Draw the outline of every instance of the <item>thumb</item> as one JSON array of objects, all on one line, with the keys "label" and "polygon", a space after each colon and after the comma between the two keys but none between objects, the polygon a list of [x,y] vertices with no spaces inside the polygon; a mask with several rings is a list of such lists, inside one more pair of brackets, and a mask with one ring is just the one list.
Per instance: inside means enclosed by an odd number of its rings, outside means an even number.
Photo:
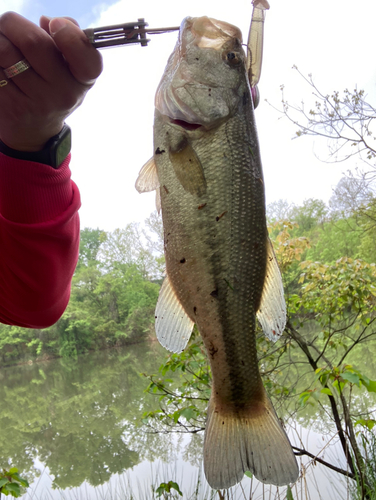
[{"label": "thumb", "polygon": [[66,18],[54,18],[49,23],[49,31],[56,45],[66,59],[72,74],[79,82],[85,85],[92,85],[102,70],[102,58],[100,53],[90,43],[84,32],[72,21]]}]

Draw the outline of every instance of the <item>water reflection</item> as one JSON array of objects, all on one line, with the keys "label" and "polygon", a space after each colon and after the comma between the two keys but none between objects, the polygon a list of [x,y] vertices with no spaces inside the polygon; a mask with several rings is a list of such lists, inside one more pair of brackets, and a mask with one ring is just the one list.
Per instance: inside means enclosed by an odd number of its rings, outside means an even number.
[{"label": "water reflection", "polygon": [[141,371],[153,372],[157,369],[166,353],[156,344],[148,345],[144,344],[117,351],[106,351],[81,357],[76,361],[55,360],[37,364],[13,367],[0,371],[0,427],[1,431],[0,464],[16,465],[32,481],[35,476],[34,461],[37,458],[46,465],[54,477],[53,486],[63,488],[78,486],[87,480],[93,487],[108,481],[112,474],[119,473],[136,465],[146,456],[151,459],[166,453],[162,440],[158,440],[158,446],[154,447],[155,436],[147,435],[136,426],[143,411],[151,408],[154,399],[143,392],[146,384],[145,379],[140,376]]},{"label": "water reflection", "polygon": [[[177,464],[182,478],[179,484],[190,483],[193,487],[201,469],[202,435],[180,436],[147,433],[139,424],[141,413],[155,409],[156,398],[143,392],[148,382],[139,373],[155,373],[165,358],[166,352],[157,342],[95,353],[80,357],[76,361],[59,359],[41,363],[7,368],[0,371],[0,467],[9,464],[18,467],[31,483],[37,478],[39,468],[44,472],[40,482],[47,488],[62,490],[81,486],[79,498],[95,498],[93,491],[101,492],[101,488],[116,488],[120,492],[128,480],[124,472],[132,470],[132,477],[144,476],[151,467],[150,462]],[[299,421],[303,426],[322,431],[323,436],[298,428],[299,435],[290,435],[295,445],[305,444],[312,453],[320,453],[330,438],[325,407],[309,406],[299,412]],[[307,382],[302,375],[307,369],[301,364],[299,370],[286,359],[286,370],[280,373],[286,387],[297,382],[296,391],[306,389]],[[370,353],[369,346],[353,352],[352,362],[371,376],[375,360],[365,355]],[[360,397],[353,393],[352,408],[360,412],[363,408],[376,405],[374,395]],[[283,408],[277,408],[280,415],[286,416],[295,410],[292,400]],[[54,497],[50,489],[49,496],[37,496],[32,498],[70,498],[58,491]],[[346,466],[338,456],[332,460],[341,466]],[[321,466],[317,466],[315,473],[324,477]],[[338,484],[338,479],[333,472],[329,480]],[[159,479],[166,481],[175,478],[170,474]],[[133,481],[133,491],[139,486]],[[321,498],[311,492],[311,498]],[[207,488],[206,482],[202,480],[203,487]],[[249,478],[245,480],[249,489]],[[115,494],[109,498],[118,498]]]}]

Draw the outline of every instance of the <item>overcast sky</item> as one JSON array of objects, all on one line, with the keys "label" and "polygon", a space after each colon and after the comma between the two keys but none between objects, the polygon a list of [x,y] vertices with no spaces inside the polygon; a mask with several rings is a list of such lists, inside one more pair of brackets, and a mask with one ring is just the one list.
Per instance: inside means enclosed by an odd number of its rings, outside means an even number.
[{"label": "overcast sky", "polygon": [[[375,104],[376,64],[373,56],[376,45],[376,3],[372,0],[357,2],[349,0],[270,0],[271,8],[266,17],[263,71],[260,83],[261,103],[256,111],[256,115],[265,179],[267,204],[280,198],[297,203],[311,197],[328,200],[343,171],[356,164],[328,165],[317,160],[314,153],[320,153],[325,157],[325,144],[308,138],[292,140],[296,129],[267,104],[264,98],[278,107],[281,100],[280,85],[285,84],[285,93],[290,103],[298,104],[311,99],[311,90],[292,68],[295,63],[304,74],[312,73],[315,81],[324,93],[330,93],[334,90],[365,88],[370,100]],[[82,227],[98,227],[107,230],[125,226],[128,222],[144,220],[154,208],[154,194],[139,195],[135,190],[134,185],[139,169],[153,155],[152,136],[154,95],[168,58],[175,45],[177,34],[154,35],[148,47],[134,46],[103,50],[104,71],[82,106],[67,120],[73,129],[72,170],[74,179],[80,187],[83,205],[80,212]],[[251,0],[234,0],[230,3],[216,0],[191,0],[186,2],[173,0],[150,0],[97,2],[93,0],[0,0],[0,11],[13,10],[36,22],[43,13],[50,16],[67,15],[77,18],[82,28],[131,21],[143,16],[152,28],[179,25],[184,17],[206,15],[232,23],[241,28],[246,40],[252,9]]]}]

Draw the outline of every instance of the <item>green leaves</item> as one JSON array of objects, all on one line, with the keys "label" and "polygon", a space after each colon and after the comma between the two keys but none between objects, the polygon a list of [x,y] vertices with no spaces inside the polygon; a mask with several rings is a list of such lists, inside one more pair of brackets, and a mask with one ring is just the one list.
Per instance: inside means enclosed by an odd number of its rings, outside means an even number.
[{"label": "green leaves", "polygon": [[176,424],[180,417],[184,417],[185,419],[189,421],[190,419],[197,418],[198,414],[200,413],[196,407],[192,406],[184,408],[178,410],[173,414],[173,418]]},{"label": "green leaves", "polygon": [[331,396],[333,395],[331,390],[328,388],[324,388],[319,391],[323,394],[325,394]]},{"label": "green leaves", "polygon": [[2,487],[3,486],[9,482],[8,478],[6,477],[4,477],[0,479],[0,492]]},{"label": "green leaves", "polygon": [[6,496],[10,495],[14,497],[18,497],[22,495],[21,487],[29,487],[28,481],[20,476],[17,468],[14,467],[8,470],[4,469],[0,473],[0,497],[2,492]]},{"label": "green leaves", "polygon": [[6,488],[10,494],[14,497],[19,497],[21,494],[20,486],[16,483],[10,483],[6,485]]},{"label": "green leaves", "polygon": [[[186,350],[181,353],[169,355],[165,363],[160,366],[158,375],[145,375],[150,381],[146,391],[155,394],[159,397],[160,408],[143,415],[143,421],[155,429],[160,429],[162,424],[163,430],[169,432],[177,427],[181,428],[186,432],[195,432],[203,428],[205,424],[207,402],[210,396],[211,384],[211,375],[208,362],[204,351],[201,338],[196,339],[197,333],[195,329]],[[167,377],[170,373],[171,378]]]},{"label": "green leaves", "polygon": [[360,419],[355,422],[354,426],[360,425],[367,428],[367,429],[371,431],[374,427],[376,424],[376,420],[372,419]]},{"label": "green leaves", "polygon": [[184,496],[180,490],[179,486],[176,482],[170,481],[167,483],[161,483],[157,489],[156,490],[157,496],[159,497],[163,495],[166,499],[167,498],[166,494],[170,494],[172,489],[176,491],[180,496]]},{"label": "green leaves", "polygon": [[376,392],[376,382],[369,379],[358,370],[357,370],[351,365],[346,365],[346,364],[341,367],[334,367],[331,369],[318,368],[315,372],[316,375],[315,380],[321,383],[321,388],[317,387],[303,392],[300,394],[299,401],[300,406],[303,406],[307,403],[312,404],[320,399],[321,394],[328,396],[333,396],[333,390],[326,385],[328,384],[340,394],[343,392],[346,385],[356,386],[360,389],[363,385],[367,390],[369,392]]},{"label": "green leaves", "polygon": [[360,379],[359,375],[353,372],[346,372],[341,374],[341,377],[345,380],[360,387]]},{"label": "green leaves", "polygon": [[299,401],[298,401],[301,407],[305,406],[306,403],[312,404],[319,399],[320,395],[320,392],[316,391],[316,389],[312,390],[304,391],[304,392],[300,394]]}]

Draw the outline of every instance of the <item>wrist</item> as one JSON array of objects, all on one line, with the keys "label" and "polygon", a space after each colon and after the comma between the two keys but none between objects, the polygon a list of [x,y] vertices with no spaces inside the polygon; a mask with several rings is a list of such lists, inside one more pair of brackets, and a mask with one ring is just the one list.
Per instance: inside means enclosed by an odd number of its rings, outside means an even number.
[{"label": "wrist", "polygon": [[11,125],[6,127],[2,127],[0,139],[6,146],[17,151],[34,152],[42,150],[50,139],[56,135],[58,135],[65,125],[64,119],[60,119],[56,117],[49,118],[45,117],[42,122],[39,120],[34,120],[26,125],[22,122]]},{"label": "wrist", "polygon": [[60,132],[49,139],[42,147],[37,150],[31,148],[27,151],[20,149],[15,149],[9,146],[0,140],[0,152],[6,155],[17,159],[36,162],[45,164],[57,169],[59,166],[69,154],[71,147],[71,132],[68,125],[65,124]]}]

